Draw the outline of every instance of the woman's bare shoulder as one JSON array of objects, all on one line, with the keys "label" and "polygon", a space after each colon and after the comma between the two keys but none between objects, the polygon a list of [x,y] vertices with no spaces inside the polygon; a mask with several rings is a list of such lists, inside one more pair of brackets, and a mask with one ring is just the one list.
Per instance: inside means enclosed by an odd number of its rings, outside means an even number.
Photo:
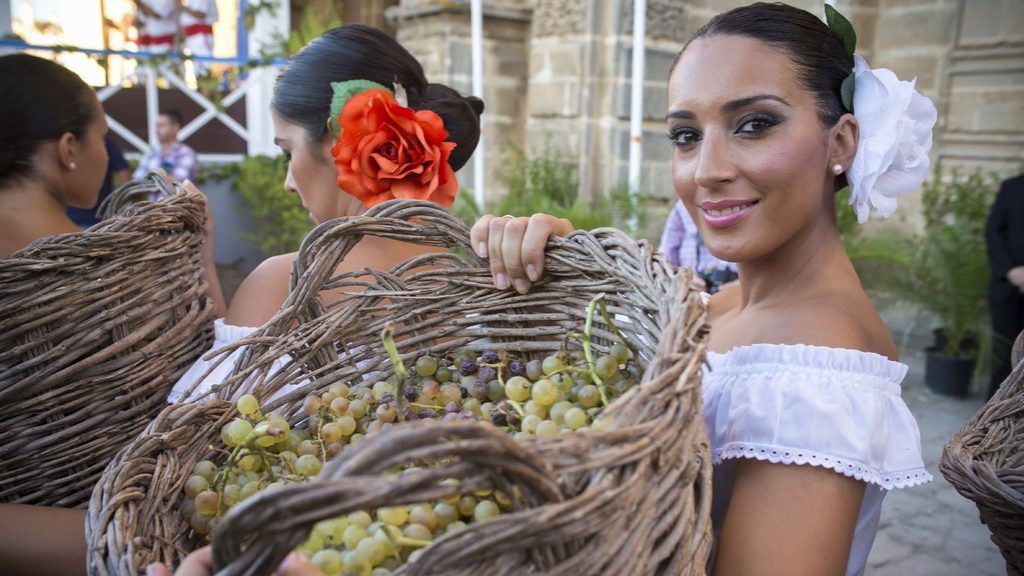
[{"label": "woman's bare shoulder", "polygon": [[225,321],[229,324],[240,326],[261,326],[275,314],[287,297],[289,288],[290,278],[296,253],[289,253],[271,257],[265,260],[245,278],[233,296]]},{"label": "woman's bare shoulder", "polygon": [[778,313],[772,327],[775,336],[782,344],[799,344],[856,350],[874,353],[896,360],[898,356],[894,340],[877,311],[865,296],[863,300],[847,295],[833,295],[806,301]]}]

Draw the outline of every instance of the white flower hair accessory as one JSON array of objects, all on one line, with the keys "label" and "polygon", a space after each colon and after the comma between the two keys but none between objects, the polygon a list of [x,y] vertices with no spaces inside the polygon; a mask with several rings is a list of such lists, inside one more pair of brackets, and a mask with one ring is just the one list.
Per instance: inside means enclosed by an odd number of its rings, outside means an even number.
[{"label": "white flower hair accessory", "polygon": [[896,209],[898,197],[917,189],[927,176],[930,162],[929,155],[933,140],[932,131],[937,119],[937,111],[931,100],[916,91],[914,81],[902,81],[889,69],[871,69],[860,55],[855,55],[855,86],[853,105],[860,133],[856,154],[847,174],[850,190],[850,204],[855,208],[860,224],[867,221],[873,207],[881,217],[891,216]]},{"label": "white flower hair accessory", "polygon": [[931,100],[916,91],[916,81],[900,81],[890,69],[871,69],[860,55],[855,54],[856,35],[849,21],[829,5],[825,5],[826,23],[838,35],[854,61],[854,69],[841,85],[841,99],[845,108],[855,115],[859,126],[859,142],[853,162],[848,169],[847,178],[850,190],[849,204],[854,207],[860,223],[867,222],[873,209],[883,217],[891,216],[897,208],[897,198],[918,188],[927,176],[930,162],[929,155],[932,144],[932,131],[937,119],[937,111]]}]

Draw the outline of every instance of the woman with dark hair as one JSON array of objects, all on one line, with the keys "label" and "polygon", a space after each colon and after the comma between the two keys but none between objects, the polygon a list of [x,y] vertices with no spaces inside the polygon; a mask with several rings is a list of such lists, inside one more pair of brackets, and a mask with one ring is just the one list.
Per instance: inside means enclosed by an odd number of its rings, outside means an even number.
[{"label": "woman with dark hair", "polygon": [[[849,183],[852,203],[862,223],[874,209],[885,217],[894,211],[897,197],[918,187],[927,173],[935,106],[887,70],[871,70],[855,52],[853,30],[842,16],[826,7],[828,25],[810,13],[783,4],[754,4],[717,15],[683,47],[669,75],[667,124],[676,190],[714,257],[738,263],[739,281],[708,299],[710,371],[703,378],[704,414],[714,459],[712,519],[716,535],[715,574],[862,574],[879,521],[885,491],[930,481],[921,458],[919,429],[900,396],[900,384],[908,367],[898,362],[893,339],[864,291],[840,239],[836,221],[835,191]],[[481,257],[489,257],[496,286],[525,292],[543,274],[543,252],[548,236],[570,234],[572,223],[543,214],[527,218],[485,216],[474,226],[471,238]]]},{"label": "woman with dark hair", "polygon": [[[378,29],[358,24],[345,24],[323,34],[293,56],[276,81],[272,104],[275,139],[289,163],[284,189],[298,195],[313,222],[320,223],[339,217],[357,215],[379,202],[396,198],[428,199],[449,207],[459,188],[454,173],[466,163],[479,141],[482,100],[463,96],[447,86],[428,83],[421,65],[403,46]],[[226,318],[216,321],[214,349],[242,338],[270,319],[287,297],[295,252],[267,258],[245,279],[232,299]],[[337,273],[368,269],[387,270],[409,258],[427,251],[426,247],[379,238],[365,237],[349,253],[339,267]],[[175,386],[169,398],[171,402],[196,396],[221,380],[235,363],[230,356],[201,382],[196,381],[206,373],[211,362],[197,361]]]},{"label": "woman with dark hair", "polygon": [[[74,73],[51,61],[21,53],[0,57],[0,119],[0,257],[17,257],[18,252],[38,240],[60,234],[86,234],[67,216],[66,207],[91,208],[96,202],[107,167],[108,159],[104,140],[107,130],[105,115],[95,92]],[[83,533],[84,518],[80,510],[9,504],[0,504],[0,556],[5,572],[21,574],[44,573],[48,574],[83,573],[85,548]],[[213,261],[213,242],[208,242],[203,251],[205,277],[210,284],[210,295],[217,303],[222,300]]]},{"label": "woman with dark hair", "polygon": [[0,78],[8,79],[0,85],[0,257],[7,257],[38,239],[56,234],[81,232],[66,214],[66,206],[89,209],[95,204],[106,169],[107,155],[104,140],[107,129],[104,113],[94,92],[74,73],[53,62],[25,54],[15,54],[0,57]]}]

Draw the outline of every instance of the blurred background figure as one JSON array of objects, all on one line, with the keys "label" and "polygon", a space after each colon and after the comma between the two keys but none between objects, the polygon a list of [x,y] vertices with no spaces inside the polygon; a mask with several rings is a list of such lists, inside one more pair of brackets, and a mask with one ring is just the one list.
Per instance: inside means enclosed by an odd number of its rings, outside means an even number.
[{"label": "blurred background figure", "polygon": [[72,221],[83,229],[87,229],[98,222],[97,213],[99,206],[112,192],[115,188],[129,181],[131,177],[131,170],[120,149],[109,133],[103,138],[108,157],[107,169],[95,205],[91,208],[86,209],[68,205],[67,214]]},{"label": "blurred background figure", "polygon": [[162,53],[173,50],[178,27],[175,16],[176,0],[134,0],[136,7],[136,16],[135,25],[138,31],[138,42],[140,50],[149,52]]},{"label": "blurred background figure", "polygon": [[152,170],[163,170],[177,181],[196,180],[197,176],[198,161],[196,152],[189,146],[178,141],[178,135],[183,123],[180,113],[173,109],[161,110],[156,122],[156,129],[159,145],[147,152],[132,175],[133,179],[140,179]]},{"label": "blurred background figure", "polygon": [[1004,181],[989,214],[985,236],[991,267],[991,275],[989,289],[989,301],[993,331],[996,337],[993,349],[994,355],[988,397],[992,396],[1012,369],[1010,355],[1013,342],[1024,328],[1024,174]]},{"label": "blurred background figure", "polygon": [[678,267],[688,267],[695,271],[709,293],[715,294],[721,285],[737,279],[736,267],[734,263],[722,261],[711,254],[701,238],[693,221],[681,201],[677,201],[672,210],[666,223],[660,243],[659,250],[666,255],[671,263]]},{"label": "blurred background figure", "polygon": [[[180,18],[181,28],[185,36],[185,47],[193,56],[208,57],[212,56],[214,47],[213,26],[219,18],[215,0],[180,0]],[[197,77],[209,75],[210,66],[208,62],[193,61],[194,72]]]}]

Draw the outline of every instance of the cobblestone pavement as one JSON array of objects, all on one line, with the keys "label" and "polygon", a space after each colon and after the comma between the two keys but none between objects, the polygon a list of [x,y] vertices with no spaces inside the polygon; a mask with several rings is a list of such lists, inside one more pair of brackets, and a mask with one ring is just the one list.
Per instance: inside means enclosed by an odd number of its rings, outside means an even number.
[{"label": "cobblestone pavement", "polygon": [[925,465],[935,479],[932,483],[914,488],[893,491],[885,498],[879,532],[869,558],[866,574],[870,576],[993,576],[1006,574],[1005,565],[998,550],[991,540],[988,528],[981,523],[974,503],[962,497],[939,473],[938,462],[944,445],[951,437],[985,402],[982,394],[974,394],[966,400],[937,395],[926,388],[923,377],[924,353],[905,350],[901,359],[911,367],[903,388],[903,397],[917,420],[921,431]]}]

